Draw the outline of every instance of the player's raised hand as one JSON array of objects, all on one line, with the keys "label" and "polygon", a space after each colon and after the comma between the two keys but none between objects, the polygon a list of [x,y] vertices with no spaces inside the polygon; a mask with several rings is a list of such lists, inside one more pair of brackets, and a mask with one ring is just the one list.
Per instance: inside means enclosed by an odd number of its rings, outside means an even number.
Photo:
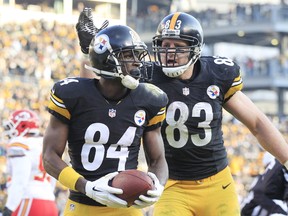
[{"label": "player's raised hand", "polygon": [[81,51],[85,54],[88,54],[89,50],[89,46],[91,41],[96,34],[96,33],[105,28],[109,25],[109,21],[107,20],[104,21],[102,25],[99,29],[95,26],[93,20],[92,9],[90,8],[85,7],[81,13],[80,13],[77,24],[76,23],[76,28],[79,40],[79,43],[81,47]]}]

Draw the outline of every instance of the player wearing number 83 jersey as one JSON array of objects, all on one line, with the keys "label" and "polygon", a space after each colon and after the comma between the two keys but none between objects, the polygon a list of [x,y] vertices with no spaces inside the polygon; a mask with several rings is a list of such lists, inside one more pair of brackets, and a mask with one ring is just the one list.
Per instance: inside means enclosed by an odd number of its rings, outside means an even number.
[{"label": "player wearing number 83 jersey", "polygon": [[[76,78],[68,78],[55,84],[51,92],[49,108],[49,112],[57,118],[69,125],[69,133],[68,142],[69,154],[73,168],[88,180],[95,180],[111,172],[137,168],[137,161],[140,145],[140,141],[144,131],[152,130],[160,126],[165,116],[165,106],[167,102],[167,96],[163,91],[153,85],[140,83],[136,90],[131,90],[129,94],[120,101],[115,102],[106,100],[96,88],[98,81],[97,79]],[[71,200],[90,205],[99,205],[93,200],[81,193],[71,190],[70,197]]]},{"label": "player wearing number 83 jersey", "polygon": [[227,154],[224,145],[221,128],[222,122],[222,106],[242,89],[242,81],[239,66],[230,59],[212,56],[200,57],[203,44],[203,32],[200,23],[192,16],[186,13],[176,12],[165,17],[160,23],[153,41],[153,49],[157,62],[154,66],[152,76],[153,83],[160,88],[168,95],[169,101],[167,106],[166,119],[163,124],[161,131],[165,147],[165,155],[169,169],[169,178],[165,186],[165,190],[154,208],[154,216],[210,216],[214,215],[229,216],[240,216],[240,210],[236,190],[231,173],[228,166]]},{"label": "player wearing number 83 jersey", "polygon": [[170,178],[180,180],[197,180],[205,178],[215,174],[224,169],[228,164],[227,156],[225,148],[223,144],[222,131],[220,126],[222,119],[222,106],[235,92],[241,90],[243,85],[238,65],[230,59],[219,57],[209,57],[201,57],[196,65],[200,70],[195,72],[190,80],[183,80],[172,78],[165,76],[160,67],[155,64],[153,78],[153,82],[168,94],[169,102],[167,109],[166,118],[161,129],[165,136],[163,137],[165,146],[166,158],[170,172],[169,174]]},{"label": "player wearing number 83 jersey", "polygon": [[160,23],[153,39],[153,49],[157,63],[160,67],[155,66],[151,77],[154,84],[161,88],[168,95],[169,101],[167,107],[166,119],[161,129],[165,147],[165,154],[169,169],[169,178],[166,184],[165,189],[160,199],[155,205],[154,216],[210,216],[214,215],[229,216],[240,216],[240,208],[235,186],[228,164],[227,156],[222,135],[222,109],[224,108],[247,127],[263,147],[271,152],[284,164],[287,159],[288,146],[284,138],[271,122],[251,101],[241,90],[243,85],[239,66],[231,59],[215,56],[200,56],[204,40],[202,27],[196,18],[186,13],[176,12],[165,17]]},{"label": "player wearing number 83 jersey", "polygon": [[[180,79],[169,77],[163,73],[162,68],[154,64],[153,83],[167,93],[169,100],[166,113],[166,118],[161,129],[163,139],[165,147],[165,155],[169,169],[169,177],[163,193],[159,201],[155,204],[154,215],[157,216],[216,215],[234,216],[239,215],[240,211],[234,182],[228,166],[228,161],[221,130],[222,112],[223,105],[237,92],[241,90],[243,85],[239,67],[236,63],[231,60],[226,58],[208,56],[210,57],[200,57],[194,65],[193,75],[188,79]],[[177,202],[172,198],[177,196]]]}]

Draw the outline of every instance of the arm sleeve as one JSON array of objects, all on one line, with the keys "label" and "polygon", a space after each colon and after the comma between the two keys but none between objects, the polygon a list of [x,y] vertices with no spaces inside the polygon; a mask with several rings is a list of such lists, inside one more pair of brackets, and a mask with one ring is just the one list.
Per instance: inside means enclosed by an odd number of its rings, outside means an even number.
[{"label": "arm sleeve", "polygon": [[31,170],[31,162],[28,156],[19,156],[17,157],[9,157],[9,163],[11,163],[12,170],[11,177],[11,182],[9,187],[8,188],[8,194],[7,201],[5,206],[9,208],[10,210],[15,211],[19,205],[22,199],[23,199],[24,191],[29,181]]}]

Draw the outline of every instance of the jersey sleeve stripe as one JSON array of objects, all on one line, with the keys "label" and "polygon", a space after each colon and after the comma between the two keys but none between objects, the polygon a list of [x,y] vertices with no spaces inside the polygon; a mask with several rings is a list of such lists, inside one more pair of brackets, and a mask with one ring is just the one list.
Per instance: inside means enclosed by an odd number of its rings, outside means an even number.
[{"label": "jersey sleeve stripe", "polygon": [[163,120],[164,122],[165,116],[166,118],[166,114],[165,110],[166,112],[166,107],[162,108],[161,108],[159,112],[158,111],[157,115],[152,118],[149,122],[147,126],[156,125],[154,124],[161,123]]},{"label": "jersey sleeve stripe", "polygon": [[236,78],[235,77],[233,84],[232,82],[232,86],[236,86],[237,85],[242,84],[243,80],[242,82],[242,77],[240,76]]},{"label": "jersey sleeve stripe", "polygon": [[159,112],[156,114],[159,115],[165,114],[166,110],[166,107],[162,108],[161,108]]},{"label": "jersey sleeve stripe", "polygon": [[53,93],[51,90],[50,99],[54,102],[52,103],[56,103],[54,104],[60,107],[65,109],[66,107],[63,101],[64,100],[62,100],[53,94]]},{"label": "jersey sleeve stripe", "polygon": [[235,78],[232,84],[230,89],[227,92],[224,97],[224,101],[225,100],[229,98],[233,95],[238,91],[242,90],[243,86],[243,84],[241,76],[239,74],[239,76]]},{"label": "jersey sleeve stripe", "polygon": [[50,99],[48,106],[49,109],[55,111],[57,113],[58,113],[68,119],[72,118],[71,117],[71,114],[69,112],[66,108],[66,107],[63,103],[63,101],[58,98],[51,92]]}]

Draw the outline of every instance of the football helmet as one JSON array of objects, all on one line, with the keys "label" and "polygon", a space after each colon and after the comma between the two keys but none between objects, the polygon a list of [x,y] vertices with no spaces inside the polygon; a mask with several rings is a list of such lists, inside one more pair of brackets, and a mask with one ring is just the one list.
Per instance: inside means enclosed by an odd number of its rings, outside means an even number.
[{"label": "football helmet", "polygon": [[[153,38],[152,47],[154,54],[155,59],[160,63],[163,69],[164,74],[170,77],[176,77],[184,73],[184,72],[190,65],[195,63],[200,56],[203,45],[203,31],[201,26],[198,20],[191,15],[183,12],[176,12],[167,16],[162,20],[158,26],[156,34]],[[166,55],[166,60],[169,53],[170,54],[174,54],[174,60],[176,57],[177,53],[184,53],[188,51],[189,55],[188,61],[186,64],[174,66],[168,66],[168,62],[162,62],[160,56],[161,55]],[[162,43],[163,39],[175,39],[187,41],[189,43],[188,46],[182,47],[176,47],[171,48],[167,47],[162,47]]]},{"label": "football helmet", "polygon": [[10,116],[9,119],[3,122],[4,134],[5,135],[6,135],[10,138],[22,136],[25,136],[29,134],[32,135],[38,135],[40,132],[39,128],[40,126],[40,121],[38,115],[34,112],[30,110],[21,109],[23,110],[18,110],[13,112]]},{"label": "football helmet", "polygon": [[[147,62],[151,61],[150,55],[146,45],[144,42],[142,42],[139,36],[134,30],[127,26],[121,25],[115,25],[106,28],[98,32],[90,44],[89,51],[89,56],[90,62],[92,67],[85,65],[86,68],[91,70],[98,75],[103,77],[107,79],[117,78],[121,78],[121,81],[124,86],[131,89],[135,89],[138,85],[141,77],[140,67],[147,67]],[[139,65],[138,69],[134,69],[131,71],[127,71],[126,64],[129,63]],[[126,70],[126,73],[123,73],[123,70]]]}]

